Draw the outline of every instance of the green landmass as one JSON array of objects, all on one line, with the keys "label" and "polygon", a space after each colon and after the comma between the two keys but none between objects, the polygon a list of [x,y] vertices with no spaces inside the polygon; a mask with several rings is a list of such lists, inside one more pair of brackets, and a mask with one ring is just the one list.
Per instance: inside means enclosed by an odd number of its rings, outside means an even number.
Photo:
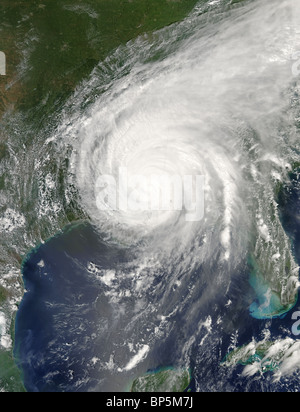
[{"label": "green landmass", "polygon": [[[251,269],[249,280],[251,286],[255,292],[256,298],[249,309],[252,316],[257,319],[267,319],[280,317],[292,309],[296,305],[298,296],[297,293],[292,293],[289,301],[283,303],[280,294],[280,290],[276,289],[272,283],[267,281],[265,276],[260,271],[259,267],[255,258],[252,255],[249,261]],[[290,262],[290,258],[287,254],[286,265]]]},{"label": "green landmass", "polygon": [[21,75],[7,91],[2,90],[2,109],[6,108],[11,103],[24,110],[31,110],[33,115],[39,107],[44,115],[51,113],[69,97],[80,81],[89,76],[94,67],[109,54],[112,50],[144,33],[149,33],[182,19],[196,5],[196,0],[84,0],[46,0],[42,1],[32,0],[17,1],[3,0],[0,5],[0,50],[5,52],[7,60],[7,77],[0,78],[0,89],[8,80],[13,80],[17,70],[21,70]]},{"label": "green landmass", "polygon": [[[22,380],[22,375],[15,362],[12,349],[6,350],[0,350],[0,392],[26,392]],[[14,334],[15,320],[13,317],[10,327],[10,331],[13,339],[14,339]]]},{"label": "green landmass", "polygon": [[187,389],[189,385],[191,380],[190,371],[187,369],[182,369],[164,368],[154,372],[149,372],[143,376],[136,379],[134,381],[131,388],[131,392],[183,392]]},{"label": "green landmass", "polygon": [[20,370],[18,369],[10,352],[0,351],[0,391],[11,392],[26,392],[22,382]]},{"label": "green landmass", "polygon": [[[268,319],[281,316],[291,310],[297,302],[298,296],[298,267],[295,256],[298,252],[293,249],[293,242],[292,238],[285,230],[282,215],[286,213],[290,201],[291,189],[294,184],[298,185],[300,162],[293,162],[286,174],[286,180],[282,181],[280,180],[274,181],[274,202],[262,202],[265,206],[265,210],[261,210],[261,215],[264,215],[266,225],[270,234],[268,238],[264,238],[259,231],[253,240],[251,247],[252,251],[248,259],[250,271],[249,281],[256,295],[256,300],[250,307],[250,312],[253,317],[259,319]],[[266,196],[263,192],[261,196]]]},{"label": "green landmass", "polygon": [[256,362],[261,362],[272,345],[272,342],[266,341],[267,342],[260,343],[256,346],[251,345],[253,344],[244,345],[233,350],[227,354],[225,358],[221,363],[226,366],[239,364],[245,366],[250,364],[254,364]]},{"label": "green landmass", "polygon": [[227,367],[233,367],[237,365],[241,365],[246,367],[249,365],[257,365],[253,373],[259,372],[263,373],[270,372],[276,373],[280,367],[280,365],[290,357],[291,357],[293,352],[292,347],[297,346],[297,342],[290,338],[285,339],[276,341],[267,341],[256,342],[254,341],[246,345],[243,345],[234,349],[227,354],[221,363],[222,366]]},{"label": "green landmass", "polygon": [[[149,35],[154,31],[180,20],[190,12],[197,1],[193,0],[4,0],[0,1],[0,50],[6,54],[6,76],[0,76],[0,191],[6,195],[7,205],[2,207],[2,212],[11,205],[27,218],[24,229],[29,244],[37,244],[53,235],[67,224],[85,217],[73,198],[77,195],[69,188],[70,201],[66,201],[65,190],[68,159],[59,162],[48,153],[42,154],[37,151],[36,137],[40,131],[45,129],[60,110],[79,84],[88,78],[94,68],[119,46],[145,33]],[[44,197],[48,196],[47,187],[43,187],[45,176],[34,176],[35,161],[42,161],[44,173],[55,177],[57,195],[63,199],[63,216],[58,212],[56,222],[50,221],[41,222],[37,217],[37,201],[41,191]],[[22,227],[19,234],[4,233],[0,241],[1,254],[0,259],[0,282],[2,273],[7,274],[7,265],[18,268],[28,252]],[[0,391],[17,392],[24,390],[20,373],[14,363],[13,350],[0,350]],[[10,303],[10,299],[18,297],[23,286],[20,273],[18,278],[13,274],[11,279],[5,282],[16,282],[18,284],[0,285],[0,308],[11,321],[16,309],[15,303]],[[30,161],[27,152],[32,154]],[[11,334],[14,339],[13,328]]]}]

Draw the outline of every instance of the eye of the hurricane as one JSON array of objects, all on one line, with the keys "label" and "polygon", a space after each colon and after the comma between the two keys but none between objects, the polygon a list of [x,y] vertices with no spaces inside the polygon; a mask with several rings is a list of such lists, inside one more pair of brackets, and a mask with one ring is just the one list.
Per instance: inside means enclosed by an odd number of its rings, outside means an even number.
[{"label": "eye of the hurricane", "polygon": [[[172,83],[167,85],[159,76],[154,85],[150,75],[142,88],[135,84],[124,91],[121,82],[114,87],[121,87],[118,95],[108,94],[95,104],[78,130],[81,142],[74,160],[76,180],[84,207],[93,221],[107,238],[121,243],[134,244],[142,240],[144,236],[155,234],[155,240],[159,235],[161,240],[168,238],[171,244],[174,239],[192,240],[194,236],[205,236],[205,227],[219,227],[221,235],[220,240],[227,256],[229,252],[233,220],[239,220],[240,213],[233,213],[238,194],[241,179],[237,163],[233,160],[234,154],[233,134],[206,115],[204,110],[209,98],[203,99],[201,89],[196,103],[194,94],[182,93],[181,78],[175,71]],[[187,77],[197,85],[198,77],[191,77],[188,72]]]},{"label": "eye of the hurricane", "polygon": [[[195,165],[191,169],[191,160],[193,153],[189,145],[185,145],[185,139],[181,137],[179,142],[174,136],[169,142],[170,137],[165,133],[166,139],[159,137],[157,141],[146,134],[139,134],[139,130],[130,135],[126,134],[119,140],[111,139],[106,152],[101,154],[110,162],[99,168],[95,186],[95,201],[100,214],[106,214],[108,218],[114,220],[120,225],[124,225],[128,227],[142,227],[145,233],[161,225],[174,223],[181,219],[195,222],[202,220],[204,204],[204,178],[201,172],[198,154],[192,161]],[[126,150],[126,145],[132,146],[130,150]],[[107,159],[113,153],[115,157]],[[136,140],[135,136],[143,136]]]},{"label": "eye of the hurricane", "polygon": [[[285,29],[281,31],[275,49],[262,47],[267,33],[263,23],[259,25],[260,31],[256,37],[243,36],[236,45],[238,29],[244,34],[244,20],[239,18],[235,26],[224,23],[223,31],[213,25],[209,35],[203,39],[198,23],[191,26],[189,20],[184,25],[187,37],[179,41],[170,48],[164,40],[166,34],[168,41],[174,38],[163,32],[157,36],[162,36],[153,49],[147,49],[147,43],[130,44],[116,51],[112,59],[108,59],[95,72],[90,81],[74,100],[90,96],[90,104],[81,105],[83,112],[67,131],[75,148],[71,162],[75,184],[79,192],[83,208],[101,232],[111,239],[134,244],[145,235],[154,233],[156,243],[164,246],[166,250],[176,250],[179,238],[213,246],[209,250],[203,248],[203,256],[208,257],[211,250],[219,250],[221,258],[228,262],[241,255],[247,242],[246,235],[248,228],[255,227],[267,241],[273,228],[266,230],[267,215],[260,224],[258,218],[266,214],[260,197],[269,196],[268,191],[259,192],[266,184],[272,192],[273,168],[278,166],[282,161],[272,162],[265,148],[274,146],[270,136],[276,136],[284,121],[288,99],[282,97],[290,87],[291,68],[284,56],[289,43]],[[257,30],[255,10],[248,16],[249,33]],[[165,47],[166,57],[161,59],[155,53]],[[260,211],[254,212],[253,197]],[[282,24],[279,10],[277,23]],[[267,180],[261,187],[262,176]],[[274,60],[274,49],[279,57]],[[164,243],[167,236],[170,243]],[[115,58],[120,64],[116,67]]]}]

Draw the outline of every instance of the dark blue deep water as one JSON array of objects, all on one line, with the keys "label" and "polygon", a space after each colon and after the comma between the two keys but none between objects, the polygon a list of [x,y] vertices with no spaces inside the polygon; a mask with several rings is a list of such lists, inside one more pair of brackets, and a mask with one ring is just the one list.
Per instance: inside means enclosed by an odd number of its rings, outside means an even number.
[{"label": "dark blue deep water", "polygon": [[[120,266],[132,258],[131,253],[121,248],[108,246],[88,222],[66,227],[63,232],[31,252],[23,263],[23,274],[26,292],[17,314],[15,340],[15,356],[23,375],[25,387],[29,391],[73,392],[80,391],[119,391],[128,390],[128,384],[135,376],[126,371],[121,373],[117,366],[110,368],[108,360],[125,364],[129,358],[125,348],[127,341],[134,342],[134,336],[142,335],[141,328],[147,329],[155,320],[150,317],[142,321],[126,306],[117,308],[109,301],[106,293],[108,289],[92,271],[86,269],[91,261],[99,268],[110,269]],[[195,305],[199,300],[199,312],[191,311],[185,306],[169,321],[173,324],[151,349],[150,360],[144,365],[145,370],[176,364],[176,357],[181,357],[185,342],[191,342],[189,354],[185,358],[186,366],[191,368],[193,379],[190,388],[194,390],[213,391],[277,391],[298,390],[298,378],[293,376],[276,383],[272,381],[272,372],[249,378],[241,377],[242,365],[237,365],[232,371],[220,366],[235,333],[238,346],[248,343],[254,338],[261,341],[263,330],[270,330],[273,339],[291,337],[292,312],[300,309],[300,300],[292,311],[277,319],[261,320],[252,318],[249,313],[249,307],[255,297],[248,280],[249,272],[246,264],[235,276],[229,291],[222,295],[216,295],[214,300],[205,305],[200,304],[203,299],[199,280],[203,268],[199,268],[198,273],[191,274],[197,289],[194,295]],[[280,194],[281,215],[283,224],[293,243],[294,254],[300,263],[300,196],[296,173],[289,188]],[[208,327],[199,328],[199,324],[210,315],[213,328],[210,332]],[[231,309],[225,312],[224,307],[229,298],[232,302]],[[134,318],[138,329],[128,328]],[[149,298],[148,306],[156,303]],[[118,318],[116,310],[122,313]]]},{"label": "dark blue deep water", "polygon": [[27,258],[23,265],[23,273],[26,291],[18,312],[16,320],[16,339],[15,352],[24,375],[24,383],[28,391],[71,391],[77,389],[72,386],[71,371],[78,377],[83,380],[80,386],[80,390],[86,390],[94,384],[93,370],[89,370],[88,384],[83,383],[86,374],[85,365],[86,359],[91,357],[95,350],[88,342],[91,334],[95,332],[93,327],[97,312],[102,305],[97,299],[100,292],[98,284],[91,279],[85,269],[92,255],[104,269],[122,258],[122,251],[108,249],[88,223],[66,228],[63,234],[53,238],[33,251]]}]

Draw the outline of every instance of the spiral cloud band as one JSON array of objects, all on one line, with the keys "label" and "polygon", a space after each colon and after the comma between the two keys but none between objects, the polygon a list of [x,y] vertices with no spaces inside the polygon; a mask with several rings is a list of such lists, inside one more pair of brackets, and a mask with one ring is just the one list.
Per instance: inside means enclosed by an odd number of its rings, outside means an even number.
[{"label": "spiral cloud band", "polygon": [[[295,26],[300,7],[291,0],[260,3],[252,2],[240,9],[232,10],[224,15],[216,13],[211,22],[200,4],[186,21],[157,33],[152,45],[146,36],[120,48],[94,72],[90,81],[76,95],[72,104],[82,105],[83,99],[98,88],[101,96],[92,100],[78,122],[74,120],[67,132],[74,146],[73,169],[84,207],[107,236],[130,244],[148,235],[148,240],[165,236],[167,230],[175,231],[177,237],[193,240],[196,233],[206,239],[213,226],[219,233],[219,243],[212,246],[222,251],[222,260],[242,256],[247,243],[243,232],[248,230],[257,236],[256,250],[275,266],[265,276],[286,278],[281,297],[284,302],[291,301],[290,286],[291,273],[282,275],[281,263],[270,257],[280,255],[282,260],[293,260],[289,252],[288,241],[277,216],[273,189],[278,181],[284,181],[296,157],[297,135],[291,116],[297,108],[291,105],[292,83],[298,80],[293,74],[296,41],[300,38]],[[174,196],[169,195],[169,210],[152,210],[156,207],[142,207],[140,202],[150,202],[162,188],[149,182],[151,176],[176,176],[182,179],[186,176],[203,176],[202,206],[205,210],[203,219],[184,219],[187,212],[173,204]],[[104,176],[110,176],[115,184],[120,178],[120,168],[126,171],[126,176],[144,177],[144,185],[136,181],[128,190],[126,199],[119,193],[117,198],[127,202],[130,193],[135,204],[131,209],[105,205],[105,198],[115,199],[116,186],[104,185]],[[275,222],[270,223],[268,209],[270,205],[275,211]],[[169,236],[169,240],[165,245],[166,251],[172,249],[173,236]],[[152,60],[156,53],[162,53],[163,59]],[[223,3],[213,6],[222,11]],[[196,220],[193,226],[187,220]],[[283,128],[288,131],[286,135],[282,133]]]},{"label": "spiral cloud band", "polygon": [[[188,212],[185,217],[187,221],[198,221],[203,218],[204,208],[204,176],[182,176],[176,175],[172,176],[166,175],[128,175],[128,169],[120,166],[118,174],[118,181],[111,175],[102,175],[97,179],[96,186],[96,203],[99,210],[107,211],[111,210],[113,211],[120,210],[124,212],[132,211],[134,220],[130,224],[134,224],[139,211],[181,211],[184,207]],[[149,214],[145,216],[145,223],[150,223]]]},{"label": "spiral cloud band", "polygon": [[[203,283],[207,289],[206,300],[220,289],[225,292],[237,267],[249,257],[257,274],[279,300],[278,308],[258,308],[256,312],[268,317],[294,305],[298,284],[298,269],[291,251],[291,245],[280,221],[276,198],[276,187],[288,180],[288,174],[299,157],[299,134],[294,120],[298,115],[299,105],[294,93],[299,86],[295,56],[300,46],[300,36],[297,25],[300,20],[300,4],[295,0],[248,1],[241,7],[227,8],[229,2],[218,1],[203,5],[201,1],[187,19],[149,36],[143,36],[119,48],[95,69],[89,80],[78,89],[65,113],[65,120],[57,133],[62,142],[71,145],[73,150],[71,166],[72,181],[79,190],[82,205],[99,231],[110,242],[135,248],[135,274],[130,273],[131,290],[142,299],[157,287],[156,275],[163,270],[169,282],[167,290],[161,289],[160,307],[166,304],[171,286],[186,287],[186,304],[192,295],[193,285],[189,283],[189,273],[205,264]],[[109,281],[109,297],[116,303],[125,275],[113,274]],[[155,177],[177,178],[178,184],[166,184]],[[157,334],[149,332],[145,338],[150,346]],[[162,327],[172,310],[167,304],[169,312],[157,327]],[[200,309],[202,303],[198,301],[196,309],[191,302],[191,311]],[[163,200],[164,207],[158,204]]]}]

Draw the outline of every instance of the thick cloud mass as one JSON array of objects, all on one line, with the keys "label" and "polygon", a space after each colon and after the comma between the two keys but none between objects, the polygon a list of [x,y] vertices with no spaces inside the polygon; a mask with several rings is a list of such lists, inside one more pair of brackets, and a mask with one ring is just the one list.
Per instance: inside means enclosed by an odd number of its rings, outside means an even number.
[{"label": "thick cloud mass", "polygon": [[[291,253],[290,243],[282,227],[278,214],[275,192],[276,184],[286,181],[294,162],[299,160],[299,135],[295,122],[298,115],[297,91],[299,82],[297,53],[300,49],[300,3],[296,0],[256,0],[229,8],[223,1],[204,5],[200,2],[191,15],[182,22],[160,31],[151,36],[144,36],[118,49],[94,70],[89,80],[77,91],[71,103],[74,116],[59,129],[59,137],[73,147],[72,165],[73,181],[79,189],[82,205],[99,231],[109,240],[135,249],[134,272],[122,277],[116,271],[110,284],[110,297],[116,302],[125,276],[131,281],[131,291],[143,300],[148,292],[153,296],[157,286],[157,274],[163,272],[167,286],[161,287],[159,305],[172,312],[168,301],[171,287],[180,285],[191,293],[190,273],[203,265],[206,269],[201,275],[207,292],[203,301],[229,287],[232,275],[249,254],[255,262],[256,270],[279,297],[283,306],[292,304],[295,299],[298,270]],[[114,209],[102,210],[99,206],[99,182],[103,176],[111,176],[118,182],[120,168],[125,168],[129,176],[167,175],[172,176],[203,176],[205,180],[203,190],[204,214],[201,219],[190,222],[186,220],[187,210],[139,211]],[[141,200],[152,198],[157,187],[141,183],[128,189],[137,191]],[[184,303],[190,305],[190,311],[201,310],[202,300],[188,304],[189,292]],[[147,335],[147,354],[156,338],[150,331]],[[125,368],[129,361],[118,369]]]}]

